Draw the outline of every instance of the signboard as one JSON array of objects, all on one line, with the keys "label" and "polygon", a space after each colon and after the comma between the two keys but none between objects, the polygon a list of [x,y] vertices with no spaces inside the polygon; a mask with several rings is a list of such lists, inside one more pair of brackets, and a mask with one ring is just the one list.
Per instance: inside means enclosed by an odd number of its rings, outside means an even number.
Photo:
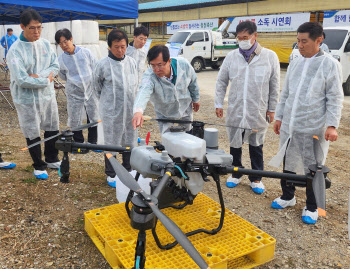
[{"label": "signboard", "polygon": [[217,18],[215,19],[210,19],[194,20],[186,21],[168,22],[167,25],[167,34],[173,34],[180,30],[211,30],[214,28],[218,27],[218,23],[219,19]]},{"label": "signboard", "polygon": [[252,16],[242,17],[232,17],[233,20],[227,32],[235,32],[238,24],[243,21],[253,21],[257,26],[257,32],[281,32],[296,31],[299,26],[303,23],[310,21],[310,13],[285,13],[287,14],[263,15]]},{"label": "signboard", "polygon": [[171,42],[169,49],[170,57],[173,58],[178,56],[181,50],[181,45],[183,44],[179,43]]},{"label": "signboard", "polygon": [[326,11],[324,12],[323,27],[336,26],[350,26],[350,10],[341,10],[339,11]]}]

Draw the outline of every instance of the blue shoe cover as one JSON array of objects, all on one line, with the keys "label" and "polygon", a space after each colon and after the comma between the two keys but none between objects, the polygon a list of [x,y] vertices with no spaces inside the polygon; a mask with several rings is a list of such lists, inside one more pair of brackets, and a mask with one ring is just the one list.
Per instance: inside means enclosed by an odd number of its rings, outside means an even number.
[{"label": "blue shoe cover", "polygon": [[252,188],[253,192],[257,193],[258,194],[262,194],[264,191],[264,189],[260,188]]},{"label": "blue shoe cover", "polygon": [[231,182],[226,182],[226,186],[230,188],[233,188],[237,186],[238,184]]},{"label": "blue shoe cover", "polygon": [[302,221],[307,224],[314,224],[318,221],[316,220],[315,220],[308,216],[302,216]]},{"label": "blue shoe cover", "polygon": [[111,182],[107,181],[107,182],[110,187],[116,188],[116,181]]},{"label": "blue shoe cover", "polygon": [[275,209],[285,209],[276,202],[278,201],[273,201],[271,204],[271,207]]},{"label": "blue shoe cover", "polygon": [[15,165],[17,164],[11,163],[9,165],[2,167],[0,167],[2,169],[11,169],[17,166]]},{"label": "blue shoe cover", "polygon": [[33,175],[37,178],[35,179],[42,179],[40,180],[47,179],[48,179],[48,174],[44,173],[39,175],[35,175],[33,171]]}]

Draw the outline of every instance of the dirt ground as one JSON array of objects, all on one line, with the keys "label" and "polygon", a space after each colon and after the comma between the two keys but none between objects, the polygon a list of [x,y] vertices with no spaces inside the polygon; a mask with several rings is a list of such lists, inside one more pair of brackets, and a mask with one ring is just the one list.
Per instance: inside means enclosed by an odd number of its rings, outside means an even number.
[{"label": "dirt ground", "polygon": [[[39,181],[34,178],[29,153],[20,150],[26,143],[19,127],[16,111],[11,109],[0,95],[0,150],[5,160],[17,163],[17,167],[12,170],[0,170],[0,268],[111,268],[84,230],[84,212],[93,209],[117,203],[115,190],[107,185],[104,173],[103,154],[94,152],[84,155],[70,155],[71,184],[60,184],[57,171],[49,170],[49,180]],[[327,190],[327,217],[319,219],[316,225],[307,225],[302,223],[301,212],[305,204],[305,189],[298,188],[296,192],[297,203],[295,207],[284,210],[275,210],[270,207],[272,200],[281,194],[279,180],[263,178],[266,190],[262,195],[255,194],[251,191],[247,177],[235,189],[228,189],[225,185],[226,177],[221,178],[226,207],[272,236],[277,240],[274,260],[258,268],[350,268],[350,240],[347,232],[350,162],[350,105],[344,105],[342,121],[339,130],[339,140],[331,145],[326,164],[331,170],[332,187]],[[216,120],[214,113],[214,102],[213,93],[217,71],[207,70],[197,75],[201,90],[201,110],[195,114],[195,119],[206,122],[214,122],[224,124],[224,120]],[[278,138],[269,127],[264,146],[265,170],[273,170],[266,164],[278,150]],[[159,140],[158,128],[155,122],[148,122],[140,132],[140,137],[144,137],[151,130],[151,141]],[[65,129],[67,120],[64,94],[60,92],[58,96],[61,129]],[[229,147],[224,127],[218,127],[220,147],[228,153]],[[218,202],[217,193],[214,182],[205,183],[204,193]],[[247,149],[244,145],[244,164],[249,168]],[[153,116],[153,109],[150,105],[146,113]],[[4,94],[10,98],[9,93]]]}]

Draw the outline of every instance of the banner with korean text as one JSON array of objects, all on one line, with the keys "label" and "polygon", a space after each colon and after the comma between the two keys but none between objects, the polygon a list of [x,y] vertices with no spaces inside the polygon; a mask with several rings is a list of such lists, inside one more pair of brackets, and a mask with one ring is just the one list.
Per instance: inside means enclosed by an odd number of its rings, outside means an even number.
[{"label": "banner with korean text", "polygon": [[167,25],[167,34],[173,34],[180,30],[211,30],[218,27],[218,23],[219,19],[217,18],[215,19],[210,19],[194,20],[186,21],[168,22]]},{"label": "banner with korean text", "polygon": [[342,10],[338,11],[324,11],[323,27],[338,26],[350,26],[350,10]]},{"label": "banner with korean text", "polygon": [[268,15],[262,15],[242,17],[233,17],[233,20],[227,32],[235,32],[238,24],[243,21],[248,21],[248,20],[252,21],[256,23],[258,32],[281,32],[296,31],[297,29],[302,23],[310,21],[310,13],[306,12],[307,13],[291,13]]}]

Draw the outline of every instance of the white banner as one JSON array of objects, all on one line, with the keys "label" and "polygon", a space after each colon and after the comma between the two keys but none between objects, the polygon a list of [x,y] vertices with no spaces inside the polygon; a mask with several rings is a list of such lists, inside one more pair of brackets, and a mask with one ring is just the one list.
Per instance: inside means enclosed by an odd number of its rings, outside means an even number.
[{"label": "white banner", "polygon": [[324,14],[323,27],[336,26],[350,26],[350,10],[341,10],[339,11],[325,11]]},{"label": "white banner", "polygon": [[291,13],[289,14],[262,15],[242,17],[234,17],[228,19],[233,19],[232,23],[229,27],[228,32],[236,32],[236,28],[239,23],[243,21],[252,21],[256,23],[258,32],[281,32],[296,31],[297,29],[302,23],[310,21],[310,13]]},{"label": "white banner", "polygon": [[180,30],[211,30],[218,27],[218,23],[219,19],[217,18],[215,19],[210,19],[194,20],[186,21],[168,22],[167,25],[167,34],[173,34]]}]

